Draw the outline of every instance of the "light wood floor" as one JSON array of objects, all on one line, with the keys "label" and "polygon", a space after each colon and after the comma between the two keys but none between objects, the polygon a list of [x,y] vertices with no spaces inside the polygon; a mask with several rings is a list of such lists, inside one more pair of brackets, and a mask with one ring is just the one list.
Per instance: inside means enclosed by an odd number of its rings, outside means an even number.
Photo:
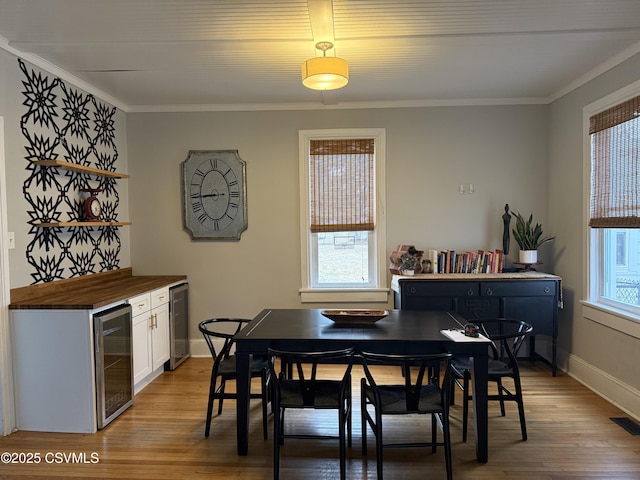
[{"label": "light wood floor", "polygon": [[[105,429],[94,435],[44,433],[20,431],[0,439],[0,452],[40,453],[42,460],[40,464],[0,465],[0,478],[197,479],[272,479],[272,441],[262,439],[260,401],[252,402],[251,433],[248,456],[236,456],[235,419],[235,402],[228,401],[222,415],[213,418],[211,438],[205,438],[203,433],[211,360],[194,357],[172,372],[167,372],[136,396],[136,404]],[[563,373],[554,378],[543,364],[522,363],[529,441],[521,441],[516,405],[507,405],[507,417],[501,417],[497,405],[491,402],[489,414],[490,443],[488,464],[478,464],[475,459],[473,435],[465,445],[461,441],[461,407],[459,403],[453,407],[451,415],[453,442],[453,470],[455,480],[570,480],[585,479],[640,480],[640,436],[633,436],[611,421],[609,417],[621,417],[626,415]],[[282,450],[281,479],[338,479],[339,475],[337,444],[335,440],[300,440],[287,442]],[[428,449],[386,449],[384,467],[386,480],[445,479],[443,449],[434,454]],[[348,452],[347,479],[375,479],[375,450],[372,436],[369,432],[369,456],[363,457],[360,447],[359,388],[360,367],[354,367],[354,445]],[[429,428],[404,419],[401,423],[387,426],[387,436],[404,436]],[[318,420],[307,421],[307,428],[331,429],[333,416],[327,415]],[[61,454],[75,454],[76,460],[86,458],[86,463],[67,464]],[[52,458],[62,463],[46,463],[45,458]]]}]

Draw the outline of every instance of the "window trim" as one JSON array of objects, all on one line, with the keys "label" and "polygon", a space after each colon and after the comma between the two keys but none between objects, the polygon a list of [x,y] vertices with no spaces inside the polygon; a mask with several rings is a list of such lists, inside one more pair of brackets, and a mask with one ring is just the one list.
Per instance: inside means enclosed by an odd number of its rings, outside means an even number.
[{"label": "window trim", "polygon": [[640,317],[635,314],[598,301],[602,285],[597,281],[603,274],[603,266],[597,263],[596,251],[603,240],[602,235],[598,235],[598,230],[589,227],[590,211],[591,179],[591,140],[589,132],[590,117],[640,94],[640,80],[583,107],[583,256],[583,276],[582,315],[588,319],[636,338],[640,338]]},{"label": "window trim", "polygon": [[[332,129],[302,130],[298,131],[299,141],[300,218],[301,278],[300,298],[303,303],[358,302],[388,302],[389,288],[385,286],[387,282],[386,223],[385,162],[386,145],[385,140],[385,128],[357,128],[355,129]],[[309,177],[308,146],[310,140],[324,138],[374,138],[376,149],[376,164],[375,168],[376,182],[376,224],[374,237],[377,267],[374,269],[375,287],[311,288],[311,256],[312,250],[310,224],[309,197]]]}]

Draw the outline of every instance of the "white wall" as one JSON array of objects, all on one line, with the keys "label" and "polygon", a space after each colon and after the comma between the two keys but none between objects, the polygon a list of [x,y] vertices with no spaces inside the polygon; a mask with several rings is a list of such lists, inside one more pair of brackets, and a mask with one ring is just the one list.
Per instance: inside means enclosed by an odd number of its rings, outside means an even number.
[{"label": "white wall", "polygon": [[[187,274],[191,286],[191,339],[198,339],[197,322],[213,316],[239,316],[252,318],[266,307],[299,307],[300,270],[297,135],[299,129],[382,127],[386,128],[387,254],[399,244],[414,244],[419,248],[460,249],[501,248],[505,202],[515,210],[533,213],[543,225],[547,223],[547,106],[498,106],[494,107],[465,107],[306,111],[168,113],[134,113],[127,116],[128,150],[131,176],[130,187],[132,264],[135,274]],[[248,216],[249,227],[239,242],[192,241],[182,227],[180,179],[180,165],[190,149],[237,149],[247,164]],[[540,249],[545,268],[552,270],[550,247]],[[475,194],[458,194],[459,183],[474,183]],[[510,257],[518,255],[515,246]]]},{"label": "white wall", "polygon": [[637,360],[640,349],[640,339],[606,327],[583,317],[580,302],[584,297],[583,287],[584,283],[583,265],[587,258],[583,242],[586,229],[583,225],[583,207],[585,198],[583,188],[583,107],[631,83],[640,79],[640,54],[636,56],[554,102],[550,107],[549,140],[550,175],[548,183],[549,205],[549,227],[556,236],[554,248],[556,271],[563,279],[565,306],[560,315],[559,330],[559,365],[577,378],[618,404],[635,417],[640,419],[640,377],[637,373]]}]

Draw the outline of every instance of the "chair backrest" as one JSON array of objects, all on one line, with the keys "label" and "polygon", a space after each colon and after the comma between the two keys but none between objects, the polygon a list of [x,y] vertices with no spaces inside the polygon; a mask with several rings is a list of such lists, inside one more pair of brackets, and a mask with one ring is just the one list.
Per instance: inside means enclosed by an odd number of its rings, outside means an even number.
[{"label": "chair backrest", "polygon": [[[337,350],[326,351],[304,352],[283,351],[269,348],[268,353],[270,359],[269,363],[277,394],[284,383],[300,385],[304,406],[311,407],[315,405],[316,383],[321,382],[327,382],[326,378],[319,377],[318,365],[325,363],[337,363],[346,366],[341,380],[340,393],[342,398],[350,389],[354,349],[350,348]],[[298,377],[294,379],[286,378],[285,372],[275,373],[275,358],[280,359],[282,365],[295,366]],[[305,373],[305,366],[310,371]]]},{"label": "chair backrest", "polygon": [[512,363],[516,363],[516,357],[527,336],[533,332],[533,327],[528,323],[523,321],[510,319],[499,318],[493,319],[476,320],[473,323],[479,327],[479,332],[488,338],[492,341],[491,346],[494,358],[498,359],[503,357],[502,352],[506,351],[507,355]]},{"label": "chair backrest", "polygon": [[[399,366],[403,369],[394,368],[393,371],[404,377],[404,395],[406,399],[406,406],[407,412],[419,412],[420,395],[424,386],[433,384],[441,388],[443,406],[448,405],[450,390],[452,379],[450,365],[452,354],[448,353],[426,354],[408,354],[404,355],[396,354],[385,354],[366,352],[361,353],[365,375],[369,384],[377,395],[378,384],[376,383],[375,376],[370,368],[371,365]],[[439,386],[439,374],[442,361],[445,363],[443,384]],[[415,378],[411,372],[413,367],[413,372],[417,371]],[[387,373],[384,378],[388,378]]]},{"label": "chair backrest", "polygon": [[[200,322],[198,327],[204,338],[214,360],[214,364],[219,364],[224,358],[229,358],[233,343],[233,337],[251,320],[247,319],[233,318],[214,318]],[[222,340],[222,346],[216,347],[216,339]]]}]

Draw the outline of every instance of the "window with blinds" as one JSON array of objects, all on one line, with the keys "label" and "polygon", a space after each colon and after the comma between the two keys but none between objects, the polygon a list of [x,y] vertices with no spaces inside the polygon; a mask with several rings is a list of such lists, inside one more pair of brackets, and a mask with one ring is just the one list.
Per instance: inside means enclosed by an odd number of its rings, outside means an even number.
[{"label": "window with blinds", "polygon": [[591,179],[590,226],[597,228],[640,228],[640,95],[590,117],[589,133],[591,137]]},{"label": "window with blinds", "polygon": [[384,129],[348,129],[344,130],[312,130],[299,132],[300,146],[301,204],[302,300],[311,302],[328,301],[387,301],[388,288],[383,287],[386,277],[386,234],[383,216],[384,208],[378,208],[384,203]]},{"label": "window with blinds", "polygon": [[640,91],[635,87],[628,90],[627,100],[621,102],[622,97],[618,92],[585,108],[586,126],[590,149],[589,155],[590,167],[589,216],[589,286],[588,299],[602,308],[610,307],[617,311],[627,311],[636,315],[640,313]]},{"label": "window with blinds", "polygon": [[310,209],[311,213],[310,226],[312,232],[373,231],[375,223],[375,150],[374,139],[332,139],[328,140],[311,140],[309,153],[310,165]]}]

